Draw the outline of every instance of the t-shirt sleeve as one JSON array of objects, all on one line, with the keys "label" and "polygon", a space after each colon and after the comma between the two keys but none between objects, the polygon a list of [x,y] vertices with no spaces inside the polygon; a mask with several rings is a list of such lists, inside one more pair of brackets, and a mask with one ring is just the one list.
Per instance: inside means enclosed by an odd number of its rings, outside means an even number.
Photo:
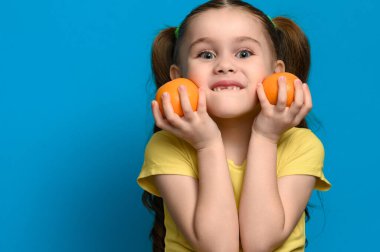
[{"label": "t-shirt sleeve", "polygon": [[331,185],[329,181],[325,177],[323,172],[324,162],[324,148],[322,143],[317,136],[315,136],[309,129],[295,129],[292,133],[285,137],[285,139],[282,144],[282,149],[279,153],[281,157],[279,157],[277,176],[279,177],[299,174],[316,176],[317,180],[315,186],[316,190],[326,191],[330,189]]},{"label": "t-shirt sleeve", "polygon": [[159,131],[152,136],[146,147],[143,166],[137,180],[138,185],[143,189],[156,196],[160,196],[159,192],[152,181],[152,176],[163,174],[171,174],[189,176],[196,178],[198,177],[194,157],[191,151],[191,146],[186,142],[165,131]]}]

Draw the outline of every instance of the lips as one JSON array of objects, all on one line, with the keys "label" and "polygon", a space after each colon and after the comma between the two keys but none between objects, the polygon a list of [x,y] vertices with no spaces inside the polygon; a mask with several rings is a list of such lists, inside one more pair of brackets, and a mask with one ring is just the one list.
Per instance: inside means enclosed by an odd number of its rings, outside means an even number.
[{"label": "lips", "polygon": [[211,86],[211,90],[215,91],[228,90],[237,90],[237,91],[244,88],[244,86],[240,83],[235,81],[227,80],[223,80],[215,83]]}]

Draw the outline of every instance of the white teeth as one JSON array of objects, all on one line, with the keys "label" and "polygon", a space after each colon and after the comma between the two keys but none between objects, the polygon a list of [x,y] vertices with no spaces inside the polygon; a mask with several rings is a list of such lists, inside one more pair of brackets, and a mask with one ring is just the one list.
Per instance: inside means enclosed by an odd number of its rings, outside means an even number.
[{"label": "white teeth", "polygon": [[213,88],[213,91],[218,92],[224,90],[231,90],[236,91],[240,90],[240,87],[236,86],[229,86],[227,87],[219,87]]}]

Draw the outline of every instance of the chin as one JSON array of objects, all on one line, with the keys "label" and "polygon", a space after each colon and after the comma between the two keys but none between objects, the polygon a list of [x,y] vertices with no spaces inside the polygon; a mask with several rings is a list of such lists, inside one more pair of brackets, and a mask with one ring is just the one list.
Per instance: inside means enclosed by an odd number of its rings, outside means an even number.
[{"label": "chin", "polygon": [[239,95],[235,95],[223,96],[218,95],[214,96],[209,96],[207,100],[207,108],[208,112],[212,117],[228,119],[238,118],[253,113],[255,107],[255,103],[256,103],[255,99],[250,99],[245,96]]}]

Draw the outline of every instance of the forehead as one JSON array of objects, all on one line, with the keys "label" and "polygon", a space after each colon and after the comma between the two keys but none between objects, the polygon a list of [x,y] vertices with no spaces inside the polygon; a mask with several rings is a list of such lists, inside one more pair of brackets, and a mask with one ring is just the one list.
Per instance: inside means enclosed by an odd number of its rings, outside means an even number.
[{"label": "forehead", "polygon": [[234,7],[226,7],[219,9],[211,9],[196,15],[190,21],[186,33],[187,41],[190,42],[203,37],[211,37],[218,40],[223,41],[231,38],[244,36],[251,37],[262,43],[266,42],[266,38],[262,22],[254,15],[240,8]]}]

